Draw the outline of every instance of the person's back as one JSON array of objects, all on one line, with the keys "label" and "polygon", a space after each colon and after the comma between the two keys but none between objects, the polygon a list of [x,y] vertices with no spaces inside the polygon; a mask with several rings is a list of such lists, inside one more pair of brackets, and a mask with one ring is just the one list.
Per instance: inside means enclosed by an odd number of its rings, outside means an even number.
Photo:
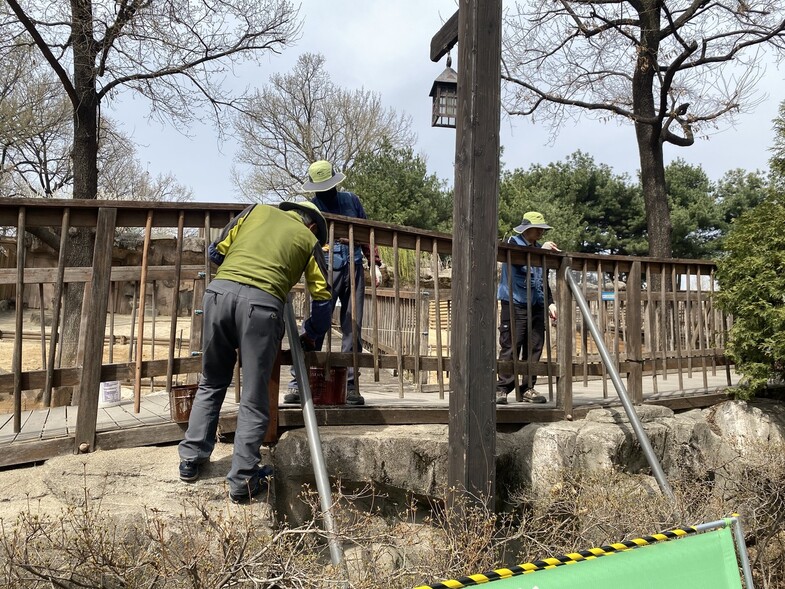
[{"label": "person's back", "polygon": [[256,205],[243,217],[236,227],[237,231],[231,237],[231,243],[227,247],[225,256],[214,278],[234,281],[253,286],[271,294],[284,301],[292,287],[298,282],[317,244],[316,236],[303,224],[296,211],[284,211],[265,205]]}]

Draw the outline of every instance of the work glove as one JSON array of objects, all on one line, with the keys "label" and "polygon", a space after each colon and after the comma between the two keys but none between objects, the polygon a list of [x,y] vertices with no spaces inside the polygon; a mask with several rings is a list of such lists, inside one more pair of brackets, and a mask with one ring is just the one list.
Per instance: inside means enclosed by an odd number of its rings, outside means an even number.
[{"label": "work glove", "polygon": [[548,307],[548,314],[550,318],[552,321],[556,321],[558,317],[558,313],[556,304],[555,303],[551,303]]},{"label": "work glove", "polygon": [[551,241],[546,241],[541,245],[541,249],[551,250],[552,251],[557,252],[561,252],[561,251],[555,243]]},{"label": "work glove", "polygon": [[299,336],[302,349],[306,352],[316,351],[316,344],[315,340],[311,338],[305,333],[304,333]]}]

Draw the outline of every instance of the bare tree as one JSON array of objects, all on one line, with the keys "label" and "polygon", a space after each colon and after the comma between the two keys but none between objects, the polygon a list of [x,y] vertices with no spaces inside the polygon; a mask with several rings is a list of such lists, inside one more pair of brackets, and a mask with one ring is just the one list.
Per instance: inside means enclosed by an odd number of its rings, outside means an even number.
[{"label": "bare tree", "polygon": [[[2,196],[14,197],[69,198],[72,193],[73,170],[71,154],[72,148],[72,111],[70,102],[62,92],[60,83],[49,69],[36,64],[31,48],[20,47],[4,55],[5,59],[0,67],[0,144],[2,148],[2,170],[5,175]],[[129,137],[117,129],[109,118],[102,117],[99,124],[98,175],[98,195],[103,199],[184,201],[192,198],[190,189],[179,184],[170,173],[152,178],[139,161],[136,146]],[[56,239],[50,242],[54,250],[60,246]]]},{"label": "bare tree", "polygon": [[[196,0],[32,0],[23,4],[18,0],[5,0],[0,16],[0,43],[34,45],[58,79],[72,107],[73,133],[73,197],[95,199],[98,193],[98,154],[101,105],[122,90],[132,90],[149,101],[152,116],[186,126],[196,114],[207,109],[219,124],[222,107],[231,105],[240,97],[225,80],[235,66],[282,49],[299,34],[298,10],[287,0],[227,0],[215,3]],[[65,295],[63,360],[70,363],[75,357],[83,289],[69,285]],[[85,230],[70,231],[66,262],[69,266],[85,266],[91,264],[93,247],[91,233]]]},{"label": "bare tree", "polygon": [[542,115],[557,127],[567,117],[587,113],[602,120],[618,119],[634,124],[639,152],[641,179],[644,194],[650,255],[671,257],[671,226],[664,172],[663,145],[691,146],[699,134],[705,135],[722,120],[732,121],[735,115],[755,107],[754,85],[764,73],[759,60],[766,45],[781,53],[785,47],[785,5],[779,0],[531,0],[519,3],[505,16],[506,32],[502,79],[507,80],[505,106],[512,115]]},{"label": "bare tree", "polygon": [[325,68],[325,59],[321,54],[304,53],[290,73],[272,75],[268,85],[249,98],[243,111],[235,117],[235,130],[240,143],[236,161],[247,167],[246,173],[235,171],[235,182],[242,194],[249,200],[290,200],[298,193],[309,164],[320,159],[326,159],[343,172],[349,172],[360,153],[377,153],[385,140],[394,147],[402,147],[414,143],[410,117],[382,107],[380,95],[363,89],[351,91],[335,86]]},{"label": "bare tree", "polygon": [[0,173],[2,177],[2,196],[13,197],[36,196],[51,196],[71,180],[70,151],[71,123],[70,106],[59,90],[59,84],[53,76],[37,66],[33,48],[13,44],[0,49],[0,144],[2,151],[0,158]]},{"label": "bare tree", "polygon": [[134,200],[182,202],[193,200],[192,189],[179,183],[173,173],[151,175],[140,161],[136,146],[130,138],[117,129],[105,118],[102,122],[101,143],[99,147],[99,198],[109,200]]}]

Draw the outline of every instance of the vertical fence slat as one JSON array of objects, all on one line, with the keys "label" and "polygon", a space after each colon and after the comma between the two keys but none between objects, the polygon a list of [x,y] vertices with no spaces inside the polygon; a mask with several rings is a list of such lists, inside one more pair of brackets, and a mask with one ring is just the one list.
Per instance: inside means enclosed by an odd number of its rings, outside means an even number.
[{"label": "vertical fence slat", "polygon": [[619,265],[617,260],[613,267],[613,290],[614,294],[613,309],[613,318],[614,326],[613,341],[614,357],[617,368],[618,368],[621,359],[620,354],[620,339],[619,335],[622,330],[621,325],[621,310],[620,312],[621,303],[619,291],[619,284],[620,280],[619,271]]},{"label": "vertical fence slat", "polygon": [[58,339],[62,298],[64,286],[65,256],[67,244],[67,235],[70,223],[70,208],[66,207],[63,212],[61,222],[61,229],[58,259],[57,274],[53,299],[52,322],[50,333],[50,348],[46,370],[45,385],[43,395],[43,403],[45,407],[51,406],[51,395],[53,384],[55,356]]},{"label": "vertical fence slat", "polygon": [[712,376],[716,376],[717,358],[716,349],[720,346],[720,342],[717,333],[716,311],[714,305],[715,297],[714,280],[715,282],[714,269],[711,269],[709,277],[709,327],[710,339],[707,341],[712,349],[711,364],[712,362]]},{"label": "vertical fence slat", "polygon": [[692,328],[693,320],[693,307],[691,299],[691,281],[692,277],[691,270],[691,266],[687,264],[685,272],[685,288],[686,292],[685,309],[684,313],[686,330],[685,341],[685,345],[687,356],[688,377],[692,379],[693,363],[693,332]]},{"label": "vertical fence slat", "polygon": [[704,308],[701,283],[702,279],[701,265],[696,265],[697,271],[696,275],[697,281],[697,286],[696,290],[698,313],[697,312],[698,324],[698,350],[700,351],[701,363],[701,369],[704,388],[708,388],[707,367],[705,349],[706,351],[705,338],[706,337],[704,319]]},{"label": "vertical fence slat", "polygon": [[566,255],[562,260],[557,276],[557,290],[559,317],[557,324],[557,345],[558,373],[556,407],[564,412],[564,419],[572,419],[573,407],[572,385],[573,376],[574,309],[575,305],[564,275],[571,270],[571,259]]},{"label": "vertical fence slat", "polygon": [[669,371],[667,362],[668,340],[668,332],[667,328],[668,320],[666,293],[666,284],[667,280],[666,273],[666,266],[663,262],[660,269],[660,311],[659,315],[661,331],[662,365],[663,380],[667,380]]},{"label": "vertical fence slat", "polygon": [[399,258],[398,233],[396,230],[393,234],[394,281],[394,311],[393,316],[396,347],[396,361],[399,391],[399,398],[404,398],[403,373],[402,346],[401,321],[400,277]]},{"label": "vertical fence slat", "polygon": [[[375,277],[375,269],[374,260],[369,260],[369,268],[371,288],[371,316],[372,338],[373,370],[374,382],[378,382],[380,377],[379,354],[379,345],[377,287]],[[372,257],[376,251],[375,229],[371,227],[369,248]]]},{"label": "vertical fence slat", "polygon": [[[506,253],[507,285],[509,296],[508,315],[507,319],[510,324],[510,335],[512,347],[512,370],[515,396],[517,401],[521,401],[522,397],[519,385],[519,352],[517,342],[517,327],[515,319],[515,312],[514,297],[511,255],[511,250],[508,249]],[[499,319],[504,322],[504,317]]]},{"label": "vertical fence slat", "polygon": [[182,265],[184,222],[185,210],[180,210],[178,215],[177,236],[177,247],[175,256],[174,281],[172,289],[172,299],[169,338],[169,345],[167,361],[166,386],[166,391],[171,391],[173,379],[174,353],[174,346],[176,335],[177,323],[179,312],[179,300],[180,282],[182,271]]},{"label": "vertical fence slat", "polygon": [[421,295],[420,273],[421,269],[421,236],[417,235],[415,243],[415,310],[414,323],[415,327],[413,353],[414,357],[414,366],[413,377],[416,390],[421,390],[420,372],[420,368],[422,333],[422,309],[423,303]]},{"label": "vertical fence slat", "polygon": [[[602,262],[598,259],[597,268],[597,294],[598,310],[599,330],[602,335],[605,344],[607,345],[607,340],[606,335],[607,331],[605,305],[603,298],[604,283],[605,281],[602,269]],[[602,377],[602,390],[603,398],[608,398],[608,394],[607,381],[608,377],[607,370],[604,364],[600,362]]]},{"label": "vertical fence slat", "polygon": [[21,431],[22,374],[23,354],[22,340],[23,334],[24,283],[24,275],[26,259],[25,237],[26,227],[26,207],[20,207],[18,213],[16,258],[17,270],[15,298],[15,327],[13,357],[14,386],[13,395],[14,408],[13,425],[15,434]]},{"label": "vertical fence slat", "polygon": [[[588,387],[588,337],[589,333],[586,324],[586,320],[582,317],[580,325],[581,348],[583,372],[583,383],[584,387]],[[581,287],[584,298],[590,304],[589,298],[587,296],[587,276],[588,264],[587,260],[584,260],[582,266],[582,276]],[[571,298],[570,300],[570,305],[573,305]],[[560,308],[560,314],[563,312]]]},{"label": "vertical fence slat", "polygon": [[678,369],[677,370],[679,385],[679,389],[683,389],[682,360],[682,356],[681,352],[682,348],[681,327],[678,299],[678,284],[675,265],[671,265],[671,288],[673,295],[674,336],[675,348]]},{"label": "vertical fence slat", "polygon": [[634,261],[627,278],[626,299],[626,324],[627,328],[626,351],[626,356],[630,369],[628,376],[628,389],[632,402],[639,405],[643,403],[642,343],[641,338],[642,325],[641,308],[641,261]]},{"label": "vertical fence slat", "polygon": [[444,399],[444,381],[443,358],[441,324],[441,303],[439,283],[439,269],[438,246],[438,241],[434,238],[432,249],[432,271],[434,283],[435,326],[436,330],[437,366],[437,378],[439,393],[439,399]]},{"label": "vertical fence slat", "polygon": [[657,363],[657,358],[656,354],[657,344],[656,313],[656,305],[653,300],[652,294],[653,288],[651,268],[651,263],[646,263],[646,293],[648,309],[648,322],[649,328],[647,333],[649,358],[651,359],[652,381],[653,393],[658,394]]},{"label": "vertical fence slat", "polygon": [[44,282],[38,282],[39,299],[40,337],[42,361],[41,367],[45,367],[47,363],[46,358],[47,358],[46,349],[45,311],[44,296]]},{"label": "vertical fence slat", "polygon": [[139,285],[139,281],[134,281],[134,288],[132,297],[131,316],[129,338],[128,363],[134,362],[135,341],[134,343],[135,335],[135,329],[137,318],[138,297]]},{"label": "vertical fence slat", "polygon": [[115,308],[117,296],[117,289],[114,281],[110,281],[109,300],[109,345],[108,360],[110,364],[114,362],[115,329]]},{"label": "vertical fence slat", "polygon": [[[151,360],[156,360],[156,353],[155,349],[156,345],[157,301],[157,280],[152,280],[151,303]],[[150,375],[150,392],[154,392],[154,376]]]},{"label": "vertical fence slat", "polygon": [[137,347],[135,372],[134,383],[134,413],[140,413],[141,395],[141,379],[144,348],[144,337],[145,315],[149,253],[153,218],[153,210],[151,209],[147,214],[145,229],[140,282],[138,326]]},{"label": "vertical fence slat", "polygon": [[356,265],[354,254],[355,241],[354,240],[354,223],[349,223],[349,262],[350,304],[351,315],[352,359],[352,364],[354,372],[354,388],[357,394],[360,395],[359,372],[359,354],[362,346],[360,329],[361,325],[358,320],[357,291],[358,286],[355,279]]},{"label": "vertical fence slat", "polygon": [[548,310],[548,299],[546,295],[550,288],[549,285],[547,255],[543,254],[542,257],[543,283],[543,293],[545,298],[544,303],[545,340],[546,356],[546,374],[548,382],[548,394],[550,402],[554,401],[553,379],[551,361],[552,363],[551,338],[551,322]]},{"label": "vertical fence slat", "polygon": [[93,261],[93,269],[89,302],[91,308],[84,333],[85,345],[85,354],[79,386],[79,408],[76,427],[74,453],[94,450],[98,404],[98,393],[101,375],[102,355],[105,333],[109,285],[111,280],[112,251],[117,209],[101,207],[98,213]]}]

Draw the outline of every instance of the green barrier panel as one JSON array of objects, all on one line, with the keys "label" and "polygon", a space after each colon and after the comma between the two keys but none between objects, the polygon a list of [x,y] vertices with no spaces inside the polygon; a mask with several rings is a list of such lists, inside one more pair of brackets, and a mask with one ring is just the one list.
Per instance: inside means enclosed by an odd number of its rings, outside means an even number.
[{"label": "green barrier panel", "polygon": [[[641,589],[683,588],[690,589],[741,589],[742,587],[731,530],[726,528],[616,552],[607,552],[605,556],[593,557],[502,579],[491,581],[491,589],[574,589],[579,587]],[[468,585],[457,581],[444,581],[432,587],[459,588]],[[486,585],[481,579],[475,578],[471,585],[479,584]],[[504,569],[498,569],[494,572],[504,575]]]}]

